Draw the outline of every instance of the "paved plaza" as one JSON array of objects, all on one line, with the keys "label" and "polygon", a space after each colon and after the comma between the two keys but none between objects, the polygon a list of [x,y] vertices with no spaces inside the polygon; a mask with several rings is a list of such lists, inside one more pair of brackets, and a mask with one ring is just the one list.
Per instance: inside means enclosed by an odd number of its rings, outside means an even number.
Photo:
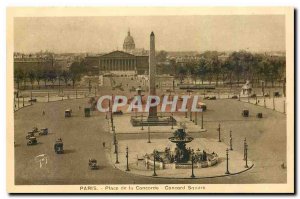
[{"label": "paved plaza", "polygon": [[[254,164],[253,168],[241,174],[224,177],[189,180],[190,179],[157,179],[125,172],[115,167],[112,163],[114,156],[109,157],[114,148],[112,144],[112,135],[107,128],[108,121],[103,113],[95,112],[88,118],[84,117],[83,107],[88,107],[88,98],[83,99],[76,99],[45,103],[35,103],[31,106],[22,108],[14,113],[15,124],[14,128],[15,148],[15,183],[20,185],[39,184],[100,184],[141,183],[210,183],[281,183],[286,182],[287,169],[282,169],[281,164],[286,162],[286,115],[276,111],[249,103],[231,99],[205,100],[208,108],[204,116],[204,127],[207,132],[191,132],[190,135],[195,138],[195,144],[204,140],[215,142],[218,137],[217,126],[221,123],[221,138],[223,146],[219,153],[220,157],[224,157],[224,149],[228,142],[229,130],[232,130],[234,151],[238,156],[243,153],[243,141],[246,136],[249,147],[249,160]],[[129,150],[140,147],[141,151],[147,150],[147,131],[138,134],[117,132],[121,128],[116,126],[117,138],[120,144],[120,166],[124,165],[124,155],[125,145],[129,145]],[[32,146],[26,146],[25,134],[34,127],[49,129],[49,136],[37,136],[39,144]],[[167,138],[171,136],[173,131],[170,126],[167,133],[158,132],[150,134],[153,146],[156,140],[162,140],[160,146],[165,145],[169,146]],[[58,137],[62,138],[64,142],[65,154],[58,155],[54,153],[53,144]],[[99,170],[90,170],[88,166],[89,157],[97,159],[100,166]],[[40,154],[46,154],[48,158],[47,164],[41,167],[35,159]],[[69,118],[64,118],[64,109],[72,108],[73,117]],[[249,109],[250,117],[244,119],[241,115],[242,109]],[[230,163],[230,170],[235,171],[235,166],[244,165],[243,161],[234,165]],[[224,159],[219,166],[208,170],[220,169],[224,171]],[[263,112],[264,118],[260,119],[256,118],[257,112]],[[192,123],[196,128],[200,128],[201,117],[198,117],[198,124]],[[196,176],[201,176],[203,169],[196,170]],[[136,156],[128,156],[134,159],[132,164],[136,164]],[[163,176],[164,170],[158,171],[159,176]],[[206,147],[206,144],[199,144],[199,148]],[[209,144],[209,148],[218,146],[214,144]],[[174,116],[184,118],[184,114]],[[151,175],[151,171],[147,171],[147,175]],[[46,115],[41,115],[44,110]],[[106,147],[102,146],[105,141]]]}]

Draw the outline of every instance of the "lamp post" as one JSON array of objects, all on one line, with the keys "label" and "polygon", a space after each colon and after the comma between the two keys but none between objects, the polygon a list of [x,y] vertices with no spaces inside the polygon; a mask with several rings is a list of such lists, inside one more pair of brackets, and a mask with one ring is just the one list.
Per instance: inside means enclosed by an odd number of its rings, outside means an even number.
[{"label": "lamp post", "polygon": [[48,93],[48,103],[49,101],[49,91]]},{"label": "lamp post", "polygon": [[75,97],[77,100],[77,88],[75,91]]},{"label": "lamp post", "polygon": [[232,151],[233,150],[232,143],[232,131],[230,129],[230,150]]},{"label": "lamp post", "polygon": [[112,130],[113,132],[113,143],[115,146],[116,140],[116,135],[115,131],[115,127],[114,125]]},{"label": "lamp post", "polygon": [[141,130],[144,130],[143,125],[143,114],[141,114],[141,126],[142,124]]},{"label": "lamp post", "polygon": [[226,152],[226,170],[225,174],[230,174],[229,169],[229,151],[227,147]]},{"label": "lamp post", "polygon": [[217,129],[218,131],[218,142],[221,142],[221,127],[219,122],[219,125]]},{"label": "lamp post", "polygon": [[285,100],[283,102],[283,113],[286,113],[286,109]]},{"label": "lamp post", "polygon": [[246,143],[247,145],[246,141],[246,137],[244,140],[244,159],[242,160],[246,160]]},{"label": "lamp post", "polygon": [[197,110],[195,113],[195,125],[197,125]]},{"label": "lamp post", "polygon": [[192,121],[192,110],[190,108],[190,121]]},{"label": "lamp post", "polygon": [[173,120],[170,122],[172,122],[172,126],[171,129],[174,129],[173,125],[174,127],[173,118],[173,113],[171,113],[171,118],[169,119]]},{"label": "lamp post", "polygon": [[153,171],[153,175],[151,176],[157,176],[156,171],[156,150],[154,150],[153,152],[154,164],[153,168],[154,166]]},{"label": "lamp post", "polygon": [[150,138],[150,127],[148,123],[148,143],[151,143]]},{"label": "lamp post", "polygon": [[118,144],[117,140],[115,144],[116,156],[116,160],[115,164],[119,164],[118,157]]},{"label": "lamp post", "polygon": [[31,106],[32,104],[32,92],[31,90],[30,102]]},{"label": "lamp post", "polygon": [[128,163],[128,145],[126,148],[126,171],[130,171]]},{"label": "lamp post", "polygon": [[192,171],[191,178],[195,178],[194,171],[194,155],[192,155]]},{"label": "lamp post", "polygon": [[273,96],[273,110],[275,110],[275,104],[274,93]]},{"label": "lamp post", "polygon": [[24,97],[23,95],[23,108],[25,106]]},{"label": "lamp post", "polygon": [[245,168],[249,168],[248,163],[248,157],[247,159],[248,153],[248,144],[246,144],[245,147]]},{"label": "lamp post", "polygon": [[257,95],[256,97],[255,95],[256,100],[255,105],[259,104],[258,103]]},{"label": "lamp post", "polygon": [[202,108],[201,115],[201,129],[205,128],[203,126],[203,121],[204,123],[203,119],[204,121],[203,116],[204,118],[203,114],[204,116],[203,110]]},{"label": "lamp post", "polygon": [[185,118],[189,117],[188,116],[187,113],[188,115],[188,111],[186,111],[185,114]]}]

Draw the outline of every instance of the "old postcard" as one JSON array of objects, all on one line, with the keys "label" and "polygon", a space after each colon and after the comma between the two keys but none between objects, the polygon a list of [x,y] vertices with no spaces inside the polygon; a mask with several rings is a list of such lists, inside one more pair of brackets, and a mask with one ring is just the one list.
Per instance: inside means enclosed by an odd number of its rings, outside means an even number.
[{"label": "old postcard", "polygon": [[7,8],[7,191],[11,193],[212,193],[294,193],[294,9],[289,7],[211,8],[146,7],[56,8],[21,8]]}]

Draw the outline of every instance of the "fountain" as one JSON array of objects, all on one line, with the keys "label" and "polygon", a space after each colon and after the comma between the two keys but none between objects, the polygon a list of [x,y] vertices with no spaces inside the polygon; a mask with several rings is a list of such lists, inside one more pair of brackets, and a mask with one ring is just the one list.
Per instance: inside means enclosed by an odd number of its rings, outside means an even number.
[{"label": "fountain", "polygon": [[191,151],[190,152],[187,148],[186,150],[186,143],[192,142],[194,138],[191,137],[187,135],[184,129],[179,129],[174,132],[174,136],[169,138],[169,139],[172,143],[176,143],[176,147],[174,153],[174,161],[177,163],[185,163],[190,159]]},{"label": "fountain", "polygon": [[186,144],[191,142],[195,139],[186,133],[185,129],[181,129],[177,129],[173,134],[173,136],[168,138],[171,142],[176,144],[175,148],[172,152],[170,148],[166,147],[164,151],[159,151],[155,150],[152,154],[145,154],[145,163],[148,169],[154,165],[154,157],[159,169],[179,169],[190,168],[192,164],[192,157],[194,157],[194,168],[205,168],[217,164],[218,160],[218,156],[215,152],[209,153],[204,150],[200,151],[200,149],[195,150],[190,148],[186,148]]}]

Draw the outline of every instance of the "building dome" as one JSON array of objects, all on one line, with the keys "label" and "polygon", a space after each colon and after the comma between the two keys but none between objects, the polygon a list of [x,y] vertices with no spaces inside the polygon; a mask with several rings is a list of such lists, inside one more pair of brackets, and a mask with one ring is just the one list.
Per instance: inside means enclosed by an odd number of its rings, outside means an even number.
[{"label": "building dome", "polygon": [[126,51],[130,51],[135,49],[135,45],[133,37],[130,35],[130,31],[128,31],[128,34],[124,40],[123,46],[123,50]]}]

